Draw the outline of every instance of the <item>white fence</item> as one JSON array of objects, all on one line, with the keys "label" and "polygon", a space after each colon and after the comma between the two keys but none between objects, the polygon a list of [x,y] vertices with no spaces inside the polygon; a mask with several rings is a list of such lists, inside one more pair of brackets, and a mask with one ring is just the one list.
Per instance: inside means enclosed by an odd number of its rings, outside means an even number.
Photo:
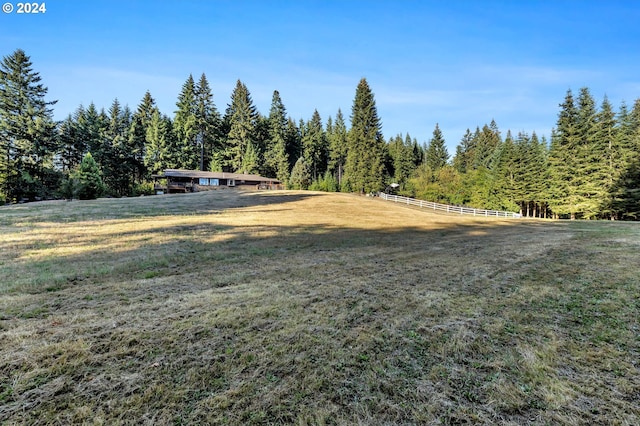
[{"label": "white fence", "polygon": [[379,193],[380,198],[385,200],[414,206],[448,213],[478,216],[489,217],[521,218],[521,214],[512,212],[478,209],[447,205],[420,200],[401,196]]}]

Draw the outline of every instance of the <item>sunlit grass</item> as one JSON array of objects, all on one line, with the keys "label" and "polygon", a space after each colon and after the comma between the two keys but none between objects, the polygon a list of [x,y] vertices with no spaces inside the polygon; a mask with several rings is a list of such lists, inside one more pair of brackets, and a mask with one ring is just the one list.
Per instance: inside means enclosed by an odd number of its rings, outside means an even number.
[{"label": "sunlit grass", "polygon": [[301,192],[217,192],[127,199],[40,203],[1,208],[0,214],[0,424],[444,424],[637,424],[640,417],[639,341],[640,273],[636,267],[640,233],[637,224],[498,220],[439,216],[365,197]]}]

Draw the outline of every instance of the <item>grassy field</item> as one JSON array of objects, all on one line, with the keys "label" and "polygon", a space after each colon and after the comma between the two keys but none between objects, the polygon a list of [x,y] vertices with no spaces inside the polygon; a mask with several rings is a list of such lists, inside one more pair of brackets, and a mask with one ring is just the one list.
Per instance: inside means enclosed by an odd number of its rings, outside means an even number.
[{"label": "grassy field", "polygon": [[640,424],[640,223],[492,220],[436,215],[367,197],[305,192],[245,192],[223,191],[183,195],[25,204],[0,208],[0,424],[294,424],[298,425],[349,424]]}]

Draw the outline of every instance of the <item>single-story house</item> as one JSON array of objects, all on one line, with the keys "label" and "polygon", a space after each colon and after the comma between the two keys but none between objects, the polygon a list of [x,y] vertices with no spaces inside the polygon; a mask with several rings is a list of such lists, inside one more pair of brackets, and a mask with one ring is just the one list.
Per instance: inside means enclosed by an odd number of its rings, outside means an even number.
[{"label": "single-story house", "polygon": [[237,173],[200,171],[194,170],[172,169],[165,169],[162,174],[152,176],[154,180],[154,187],[156,194],[183,192],[194,192],[206,190],[230,188],[271,189],[285,189],[280,181],[276,179],[263,177],[258,175]]}]

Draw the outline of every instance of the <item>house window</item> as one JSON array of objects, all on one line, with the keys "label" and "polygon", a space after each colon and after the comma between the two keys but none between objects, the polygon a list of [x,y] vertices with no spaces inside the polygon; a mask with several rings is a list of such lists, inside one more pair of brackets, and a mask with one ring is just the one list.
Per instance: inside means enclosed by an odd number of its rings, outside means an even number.
[{"label": "house window", "polygon": [[212,178],[208,181],[210,181],[210,185],[213,186],[219,186],[219,179],[215,178]]},{"label": "house window", "polygon": [[199,178],[199,185],[204,186],[209,186],[209,179],[207,178]]},{"label": "house window", "polygon": [[235,180],[233,179],[229,179],[228,182],[228,186],[235,186]]}]

